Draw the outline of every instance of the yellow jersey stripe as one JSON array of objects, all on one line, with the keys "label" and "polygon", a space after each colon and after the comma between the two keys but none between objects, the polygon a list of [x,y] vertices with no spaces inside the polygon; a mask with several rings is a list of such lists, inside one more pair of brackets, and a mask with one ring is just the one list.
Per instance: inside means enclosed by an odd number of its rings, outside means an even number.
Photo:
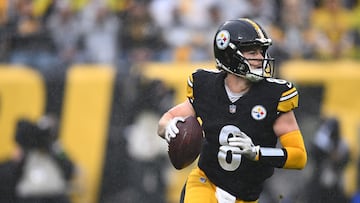
[{"label": "yellow jersey stripe", "polygon": [[295,97],[298,93],[297,91],[294,92],[286,96],[281,97],[280,100],[281,101],[285,101],[290,99],[291,98]]},{"label": "yellow jersey stripe", "polygon": [[281,95],[280,101],[284,101],[296,96],[298,93],[295,87],[294,87],[289,90],[285,92]]},{"label": "yellow jersey stripe", "polygon": [[278,111],[283,112],[287,112],[298,107],[298,99],[299,97],[297,89],[294,87],[289,90],[283,93],[280,98],[279,101],[278,107]]}]

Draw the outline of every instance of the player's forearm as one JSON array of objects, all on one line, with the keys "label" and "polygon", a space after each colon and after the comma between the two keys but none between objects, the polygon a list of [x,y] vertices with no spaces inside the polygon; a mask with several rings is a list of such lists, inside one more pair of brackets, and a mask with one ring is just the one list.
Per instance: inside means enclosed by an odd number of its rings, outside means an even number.
[{"label": "player's forearm", "polygon": [[283,147],[284,148],[274,148],[260,147],[259,153],[258,160],[263,163],[274,167],[290,169],[301,169],[305,167],[307,160],[307,156],[306,151],[303,140],[301,134],[300,130],[295,130],[284,135],[280,137],[280,141]]},{"label": "player's forearm", "polygon": [[296,169],[300,169],[304,168],[307,162],[307,154],[303,139],[300,130],[296,130],[286,134],[280,137],[280,142],[287,152],[287,159],[283,167],[284,168]]}]

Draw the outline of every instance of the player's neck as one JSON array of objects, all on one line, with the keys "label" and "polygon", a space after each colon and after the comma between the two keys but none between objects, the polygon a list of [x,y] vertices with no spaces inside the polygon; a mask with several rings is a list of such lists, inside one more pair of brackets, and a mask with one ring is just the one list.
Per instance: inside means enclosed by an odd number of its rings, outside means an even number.
[{"label": "player's neck", "polygon": [[245,93],[249,90],[251,83],[247,80],[244,78],[239,77],[231,74],[228,74],[225,79],[225,83],[231,92],[236,93]]}]

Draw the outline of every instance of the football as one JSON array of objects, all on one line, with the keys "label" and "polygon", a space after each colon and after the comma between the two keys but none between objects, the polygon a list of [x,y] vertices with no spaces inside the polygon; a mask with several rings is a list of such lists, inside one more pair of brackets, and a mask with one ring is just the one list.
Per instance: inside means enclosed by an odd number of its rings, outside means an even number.
[{"label": "football", "polygon": [[168,154],[171,162],[174,167],[179,170],[184,168],[190,165],[198,156],[200,152],[203,138],[203,132],[202,128],[200,124],[196,118],[192,116],[186,118],[184,122],[179,122],[176,124],[179,130],[179,132],[175,138],[171,139],[168,148]]}]

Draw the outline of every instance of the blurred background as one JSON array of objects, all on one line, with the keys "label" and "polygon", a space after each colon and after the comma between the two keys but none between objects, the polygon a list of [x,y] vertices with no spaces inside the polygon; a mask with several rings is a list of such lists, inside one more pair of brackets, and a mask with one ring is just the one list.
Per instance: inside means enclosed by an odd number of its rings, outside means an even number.
[{"label": "blurred background", "polygon": [[[167,156],[167,143],[156,135],[158,119],[165,110],[185,99],[186,81],[188,75],[198,68],[215,68],[212,51],[213,39],[217,27],[225,20],[242,17],[252,18],[264,27],[273,42],[269,52],[276,60],[276,76],[293,82],[300,91],[300,108],[295,111],[308,149],[308,165],[303,171],[288,171],[277,169],[275,175],[267,182],[260,202],[359,202],[358,191],[360,187],[358,179],[359,164],[360,106],[360,6],[360,0],[145,0],[0,0],[0,180],[13,174],[14,186],[0,181],[0,201],[8,202],[8,189],[16,196],[32,198],[31,191],[21,193],[17,183],[26,180],[27,152],[15,137],[20,136],[39,136],[34,132],[19,130],[18,122],[22,120],[38,124],[37,128],[42,128],[41,120],[47,114],[56,122],[56,137],[49,146],[52,156],[70,159],[72,175],[66,177],[66,189],[61,190],[73,203],[106,203],[119,202],[174,203],[179,201],[180,192],[188,173],[194,165],[179,171],[172,167]],[[29,174],[30,179],[39,180],[45,172]],[[54,184],[52,180],[43,178],[49,186]],[[21,171],[14,175],[12,168]]]}]

